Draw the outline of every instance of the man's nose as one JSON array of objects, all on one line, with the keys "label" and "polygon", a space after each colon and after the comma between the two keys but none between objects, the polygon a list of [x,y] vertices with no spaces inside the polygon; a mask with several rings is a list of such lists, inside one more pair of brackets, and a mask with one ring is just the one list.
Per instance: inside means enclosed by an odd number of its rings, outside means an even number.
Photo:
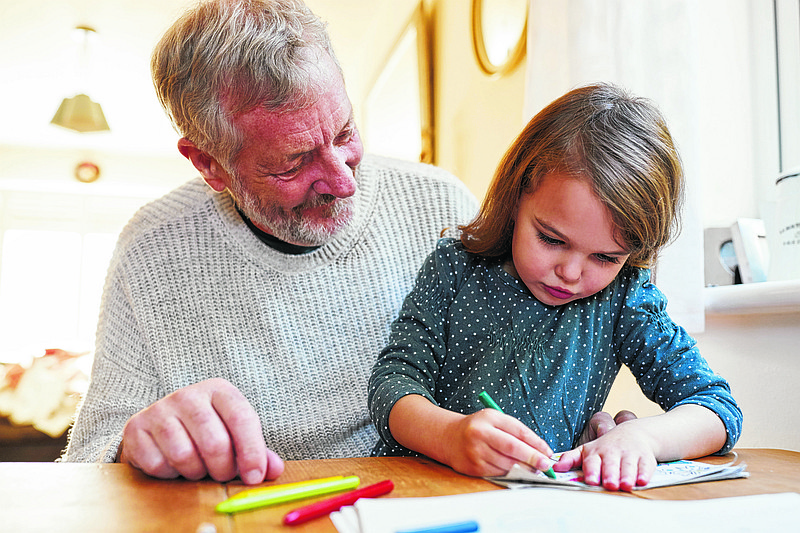
[{"label": "man's nose", "polygon": [[339,198],[344,198],[352,196],[355,192],[356,188],[355,174],[354,165],[351,168],[349,154],[346,150],[341,150],[336,148],[332,148],[324,152],[320,157],[320,175],[313,185],[314,191],[319,194],[329,194]]}]

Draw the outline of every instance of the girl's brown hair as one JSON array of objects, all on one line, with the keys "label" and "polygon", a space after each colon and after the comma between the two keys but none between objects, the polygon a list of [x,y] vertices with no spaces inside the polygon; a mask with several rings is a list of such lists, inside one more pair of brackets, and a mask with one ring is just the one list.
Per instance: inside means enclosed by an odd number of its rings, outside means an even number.
[{"label": "girl's brown hair", "polygon": [[531,120],[506,153],[498,167],[478,215],[470,224],[461,227],[461,240],[467,251],[490,257],[504,257],[510,253],[516,207],[523,193],[535,191],[545,175],[552,172],[566,173],[590,181],[598,197],[609,210],[621,244],[631,253],[627,265],[647,268],[654,264],[658,251],[678,234],[684,186],[681,162],[663,117],[653,104],[645,99],[634,97],[614,85],[598,84],[574,89],[547,106]]}]

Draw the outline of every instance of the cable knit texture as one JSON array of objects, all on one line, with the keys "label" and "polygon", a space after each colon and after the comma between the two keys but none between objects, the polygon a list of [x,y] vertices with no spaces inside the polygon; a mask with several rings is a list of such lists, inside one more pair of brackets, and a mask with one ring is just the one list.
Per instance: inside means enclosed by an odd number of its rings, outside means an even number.
[{"label": "cable knit texture", "polygon": [[229,195],[215,193],[198,178],[140,209],[121,234],[108,272],[97,334],[95,358],[89,389],[72,430],[63,461],[114,461],[125,423],[132,415],[175,390],[216,376],[230,381],[246,396],[260,417],[267,445],[286,460],[366,456],[378,438],[367,411],[366,388],[370,370],[419,268],[444,228],[469,221],[478,208],[475,199],[457,178],[435,167],[371,156],[365,158],[358,170],[355,216],[351,224],[325,246],[300,256],[283,254],[263,244],[244,224]]}]

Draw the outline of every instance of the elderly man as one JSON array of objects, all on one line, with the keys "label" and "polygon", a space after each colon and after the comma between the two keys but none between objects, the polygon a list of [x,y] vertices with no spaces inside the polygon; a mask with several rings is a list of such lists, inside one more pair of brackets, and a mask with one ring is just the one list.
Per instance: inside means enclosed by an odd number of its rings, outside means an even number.
[{"label": "elderly man", "polygon": [[323,24],[297,0],[212,0],[189,11],[170,28],[156,47],[152,62],[153,78],[161,101],[182,136],[177,147],[202,176],[141,209],[122,232],[107,275],[90,386],[70,435],[64,461],[122,461],[156,477],[213,478],[224,482],[238,476],[250,485],[279,476],[283,460],[367,455],[377,438],[366,407],[366,385],[370,369],[419,267],[443,229],[467,222],[476,213],[476,200],[456,178],[432,166],[364,156],[342,75]]}]

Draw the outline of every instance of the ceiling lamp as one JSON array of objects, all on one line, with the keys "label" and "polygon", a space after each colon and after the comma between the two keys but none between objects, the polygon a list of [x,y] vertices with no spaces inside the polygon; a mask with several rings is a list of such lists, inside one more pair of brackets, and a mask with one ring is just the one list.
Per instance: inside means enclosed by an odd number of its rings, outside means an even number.
[{"label": "ceiling lamp", "polygon": [[[63,99],[50,123],[79,132],[106,131],[110,130],[100,104],[91,100],[86,94],[81,93],[74,96]],[[82,59],[84,70],[88,52],[89,38],[94,29],[86,26],[78,26],[77,30],[83,31],[83,48]]]},{"label": "ceiling lamp", "polygon": [[99,103],[93,101],[85,94],[79,94],[69,98],[64,98],[50,123],[79,132],[102,131],[110,130],[101,107]]}]

